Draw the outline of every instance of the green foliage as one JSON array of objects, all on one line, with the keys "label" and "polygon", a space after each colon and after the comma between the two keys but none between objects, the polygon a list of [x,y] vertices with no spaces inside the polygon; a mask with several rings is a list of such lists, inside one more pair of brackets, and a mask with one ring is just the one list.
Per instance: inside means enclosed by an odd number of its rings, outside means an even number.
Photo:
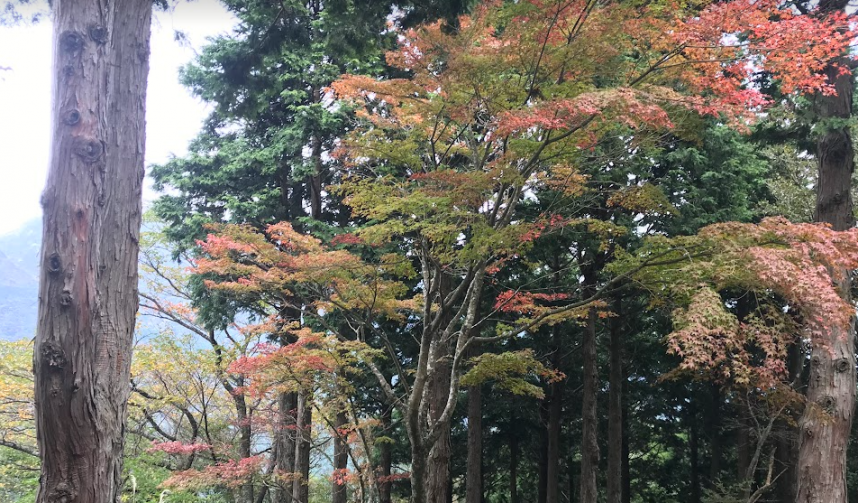
[{"label": "green foliage", "polygon": [[523,350],[514,352],[506,352],[498,354],[486,353],[475,357],[471,360],[473,367],[461,377],[462,386],[481,386],[488,383],[499,389],[516,395],[533,397],[540,399],[544,398],[544,390],[535,382],[539,378],[546,379],[550,382],[564,378],[563,375],[549,369],[536,358],[532,350]]},{"label": "green foliage", "polygon": [[5,502],[14,503],[24,503],[34,501],[38,485],[39,474],[37,460],[31,456],[13,450],[0,447],[0,499]]}]

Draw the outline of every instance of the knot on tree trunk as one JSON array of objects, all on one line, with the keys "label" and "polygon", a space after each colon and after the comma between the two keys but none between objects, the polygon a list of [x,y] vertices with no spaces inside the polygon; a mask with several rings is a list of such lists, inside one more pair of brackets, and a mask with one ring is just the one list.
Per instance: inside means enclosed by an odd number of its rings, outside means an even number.
[{"label": "knot on tree trunk", "polygon": [[61,369],[65,367],[68,362],[67,358],[63,349],[51,341],[43,345],[41,352],[42,362],[50,368]]}]

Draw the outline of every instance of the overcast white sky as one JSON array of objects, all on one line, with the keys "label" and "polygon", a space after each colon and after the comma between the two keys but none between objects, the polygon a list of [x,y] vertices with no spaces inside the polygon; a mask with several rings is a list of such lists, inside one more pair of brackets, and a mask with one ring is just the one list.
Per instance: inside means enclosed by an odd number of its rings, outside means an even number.
[{"label": "overcast white sky", "polygon": [[[11,67],[9,71],[0,71],[0,235],[13,231],[29,220],[40,216],[39,198],[45,181],[48,164],[50,135],[51,25],[49,18],[37,25],[18,27],[0,27],[0,67]],[[176,29],[187,34],[193,47],[199,48],[209,36],[227,32],[234,20],[216,0],[198,0],[179,3],[172,13],[157,13],[153,24],[147,111],[147,135],[146,164],[165,161],[171,154],[182,155],[186,150],[187,143],[194,137],[207,113],[207,107],[178,84],[178,68],[194,58],[194,49],[182,46],[173,40]],[[152,191],[146,191],[143,198],[152,199]]]}]

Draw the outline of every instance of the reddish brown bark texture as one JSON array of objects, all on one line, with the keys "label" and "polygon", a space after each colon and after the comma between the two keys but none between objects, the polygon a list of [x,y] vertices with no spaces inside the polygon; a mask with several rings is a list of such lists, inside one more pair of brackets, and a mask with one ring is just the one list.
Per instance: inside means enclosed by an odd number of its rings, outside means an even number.
[{"label": "reddish brown bark texture", "polygon": [[[851,323],[849,327],[831,326],[822,334],[813,338],[806,408],[800,421],[799,444],[797,501],[801,503],[847,503],[846,470],[847,450],[855,403],[856,381],[854,347],[854,328]],[[849,126],[835,124],[832,120],[852,118],[852,75],[840,73],[840,66],[848,65],[847,57],[832,62],[826,69],[829,82],[833,82],[836,92],[833,96],[816,95],[814,102],[816,113],[823,130],[817,142],[818,181],[815,217],[816,221],[829,223],[836,230],[845,230],[854,226],[853,205],[851,194],[851,179],[854,168],[854,155]],[[846,0],[823,0],[819,6],[821,12],[840,11],[846,7]],[[844,298],[849,300],[850,285],[848,280],[838,285]]]},{"label": "reddish brown bark texture", "polygon": [[116,503],[120,493],[124,426],[126,419],[132,339],[138,302],[137,271],[145,133],[145,102],[152,0],[54,0],[53,5],[54,40],[53,89],[53,140],[48,180],[42,199],[44,213],[38,326],[34,357],[37,437],[41,459],[42,473],[37,503]]}]

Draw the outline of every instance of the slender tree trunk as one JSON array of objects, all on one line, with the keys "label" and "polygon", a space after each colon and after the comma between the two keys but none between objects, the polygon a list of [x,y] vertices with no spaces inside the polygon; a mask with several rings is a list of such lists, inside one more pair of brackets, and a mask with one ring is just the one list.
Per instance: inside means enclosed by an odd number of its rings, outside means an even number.
[{"label": "slender tree trunk", "polygon": [[747,472],[751,457],[750,451],[751,451],[749,428],[749,417],[750,411],[748,407],[745,403],[740,401],[738,405],[738,410],[737,419],[738,425],[735,433],[736,437],[737,460],[736,471],[736,477],[739,482],[745,482],[747,477]]},{"label": "slender tree trunk", "polygon": [[[561,380],[551,384],[551,388],[548,415],[546,464],[546,503],[559,503],[560,491],[560,452],[563,400],[565,381]],[[559,370],[563,368],[561,334],[560,326],[555,325],[552,330],[553,355],[552,362],[555,369]]]},{"label": "slender tree trunk", "polygon": [[693,393],[690,399],[688,411],[689,431],[690,481],[690,503],[700,503],[701,499],[701,487],[699,473],[700,469],[699,462],[699,435],[697,421],[697,409],[695,399]]},{"label": "slender tree trunk", "polygon": [[[631,503],[631,485],[630,462],[629,435],[629,417],[628,396],[624,388],[623,403],[623,424],[622,453],[622,472],[623,484],[622,499],[623,503]],[[628,383],[628,375],[624,371],[624,383]]]},{"label": "slender tree trunk", "polygon": [[[792,503],[796,502],[795,458],[797,453],[796,431],[793,426],[786,424],[782,424],[776,441],[775,462],[775,475],[779,474],[779,478],[776,482],[775,494],[777,503]],[[784,479],[782,483],[780,479]]]},{"label": "slender tree trunk", "polygon": [[546,476],[546,503],[559,503],[560,483],[560,443],[562,419],[563,385],[562,380],[551,384],[551,399],[549,405],[549,417],[547,433]]},{"label": "slender tree trunk", "polygon": [[314,170],[308,181],[310,197],[311,216],[315,219],[321,218],[322,208],[322,173],[324,166],[322,159],[322,141],[318,134],[314,134],[312,141],[312,154]]},{"label": "slender tree trunk", "polygon": [[511,413],[509,440],[509,449],[510,453],[509,464],[509,503],[518,503],[518,469],[519,447],[518,438],[514,430],[515,418],[513,413]]},{"label": "slender tree trunk", "polygon": [[337,430],[334,434],[334,468],[337,474],[334,478],[332,485],[332,503],[347,503],[347,486],[344,482],[343,478],[346,472],[348,465],[348,445],[344,430],[349,422],[345,411],[341,409],[337,412],[335,420],[335,427]]},{"label": "slender tree trunk", "polygon": [[610,329],[610,366],[609,389],[608,435],[607,503],[622,503],[623,481],[622,467],[623,447],[623,403],[622,398],[623,380],[621,323],[622,317],[620,300],[616,298],[614,309],[616,316],[611,320]]},{"label": "slender tree trunk", "polygon": [[[775,489],[776,500],[780,503],[795,503],[797,494],[797,485],[796,461],[798,456],[798,429],[790,416],[789,420],[779,421],[776,441],[775,462],[775,473],[779,474]],[[789,379],[794,390],[801,391],[801,381],[804,365],[804,356],[799,342],[789,345],[788,352],[788,359]]]},{"label": "slender tree trunk", "polygon": [[598,499],[597,480],[600,456],[598,438],[597,396],[598,392],[597,353],[596,328],[597,314],[595,308],[590,308],[582,346],[583,362],[582,419],[581,471],[580,488],[580,503],[597,503]]},{"label": "slender tree trunk", "polygon": [[428,500],[428,494],[427,485],[428,480],[427,453],[418,446],[415,446],[412,439],[412,447],[411,451],[412,455],[411,472],[411,503],[426,503]]},{"label": "slender tree trunk", "polygon": [[[854,328],[851,322],[849,327],[829,326],[824,333],[812,337],[810,377],[807,390],[807,405],[800,421],[797,501],[804,503],[847,503],[846,471],[847,451],[855,404],[856,383],[855,368]],[[839,125],[826,125],[817,142],[818,179],[815,217],[817,221],[828,223],[836,230],[845,230],[854,226],[853,205],[851,194],[851,179],[854,169],[854,154],[849,124]],[[832,62],[825,72],[836,91],[836,96],[815,96],[815,108],[819,120],[834,119],[848,120],[852,118],[852,93],[854,82],[851,74],[841,74],[837,65],[848,66],[850,62],[846,55]],[[825,13],[841,11],[846,8],[847,0],[821,0],[818,11]],[[838,285],[843,298],[850,300],[851,285],[848,280]]]},{"label": "slender tree trunk", "polygon": [[466,482],[466,503],[482,503],[483,494],[482,487],[482,391],[480,385],[468,387],[468,452]]},{"label": "slender tree trunk", "polygon": [[547,464],[549,445],[549,438],[547,426],[548,424],[548,410],[544,403],[540,408],[540,441],[538,454],[539,458],[537,463],[538,469],[537,492],[537,503],[546,503],[547,483]]},{"label": "slender tree trunk", "polygon": [[[391,483],[390,479],[392,468],[392,450],[389,442],[382,442],[380,446],[380,462],[381,476],[382,480],[379,484],[380,503],[392,503],[391,498]],[[382,426],[385,432],[385,435],[389,435],[388,431],[392,426],[391,410],[388,408],[382,415]]]},{"label": "slender tree trunk", "polygon": [[308,503],[309,497],[310,458],[312,423],[312,397],[311,393],[305,390],[298,393],[296,449],[296,460],[295,479],[293,485],[293,498],[298,503]]},{"label": "slender tree trunk", "polygon": [[710,454],[709,481],[708,485],[710,488],[714,487],[720,477],[721,465],[721,450],[722,446],[721,435],[721,403],[722,401],[720,388],[718,384],[712,383],[710,388],[711,398],[711,412],[706,423],[708,432],[710,436]]},{"label": "slender tree trunk", "polygon": [[282,481],[277,484],[277,488],[272,493],[272,503],[292,503],[292,474],[295,470],[295,464],[296,444],[295,439],[297,424],[296,416],[297,408],[297,394],[293,392],[285,393],[278,395],[278,425],[276,433],[277,449],[277,461],[275,467],[276,472],[282,477]]},{"label": "slender tree trunk", "polygon": [[579,492],[576,492],[575,487],[575,483],[574,476],[576,472],[576,469],[574,460],[570,458],[567,459],[568,481],[568,487],[569,495],[568,499],[569,503],[577,502],[576,496],[580,496]]},{"label": "slender tree trunk", "polygon": [[148,0],[54,0],[53,5],[54,52],[52,102],[53,139],[47,184],[42,197],[43,217],[38,325],[34,355],[36,426],[42,473],[36,502],[113,503],[119,500],[122,482],[123,433],[127,415],[127,401],[130,391],[129,367],[137,306],[137,267],[145,136],[145,107],[152,1]]},{"label": "slender tree trunk", "polygon": [[[239,456],[244,459],[251,457],[252,441],[252,430],[251,421],[246,403],[245,395],[240,393],[232,395],[237,414],[238,424],[240,433],[239,444]],[[254,503],[254,488],[252,483],[246,483],[239,488],[239,495],[238,500],[242,503]]]}]

